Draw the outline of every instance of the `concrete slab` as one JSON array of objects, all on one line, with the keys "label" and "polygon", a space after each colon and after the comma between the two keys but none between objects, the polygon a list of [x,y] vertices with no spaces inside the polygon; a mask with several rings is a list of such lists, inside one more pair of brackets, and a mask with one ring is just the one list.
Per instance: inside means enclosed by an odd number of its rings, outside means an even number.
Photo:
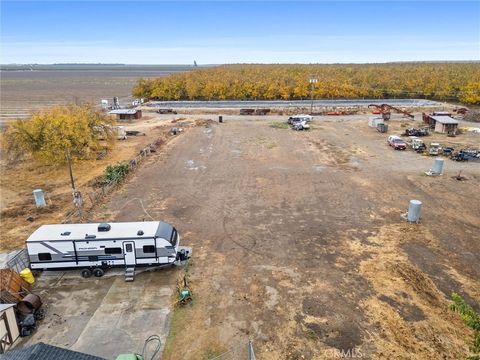
[{"label": "concrete slab", "polygon": [[121,353],[141,353],[146,338],[153,334],[160,335],[163,347],[167,335],[173,293],[175,289],[176,269],[159,269],[136,273],[135,282],[124,282],[123,270],[112,270],[100,279],[93,278],[84,279],[79,276],[78,271],[70,272],[45,272],[39,277],[34,291],[41,296],[45,304],[45,319],[39,323],[38,329],[31,337],[24,339],[18,346],[29,345],[40,341],[50,344],[110,359]]}]

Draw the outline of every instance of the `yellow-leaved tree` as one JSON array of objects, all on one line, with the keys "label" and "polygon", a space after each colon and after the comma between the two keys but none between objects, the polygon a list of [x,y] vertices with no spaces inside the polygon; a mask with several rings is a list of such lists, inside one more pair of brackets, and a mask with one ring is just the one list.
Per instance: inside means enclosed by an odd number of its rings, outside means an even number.
[{"label": "yellow-leaved tree", "polygon": [[470,82],[463,88],[459,98],[463,103],[470,104],[476,104],[476,105],[480,104],[480,81],[476,82]]},{"label": "yellow-leaved tree", "polygon": [[66,106],[57,106],[33,114],[31,120],[18,120],[10,123],[2,134],[2,146],[9,159],[16,160],[30,155],[43,162],[50,164],[56,164],[65,162],[68,151],[72,159],[87,159],[93,157],[103,146],[111,146],[116,137],[114,126],[116,120],[89,105],[68,105]]}]

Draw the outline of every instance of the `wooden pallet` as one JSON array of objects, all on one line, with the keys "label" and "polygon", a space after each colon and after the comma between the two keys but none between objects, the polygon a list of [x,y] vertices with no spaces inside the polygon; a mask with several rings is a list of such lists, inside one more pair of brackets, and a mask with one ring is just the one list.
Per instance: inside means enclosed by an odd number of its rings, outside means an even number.
[{"label": "wooden pallet", "polygon": [[4,269],[0,269],[0,302],[7,303],[16,303],[22,300],[24,296],[30,293],[30,285],[25,281],[21,277],[18,273],[11,269],[6,268]]}]

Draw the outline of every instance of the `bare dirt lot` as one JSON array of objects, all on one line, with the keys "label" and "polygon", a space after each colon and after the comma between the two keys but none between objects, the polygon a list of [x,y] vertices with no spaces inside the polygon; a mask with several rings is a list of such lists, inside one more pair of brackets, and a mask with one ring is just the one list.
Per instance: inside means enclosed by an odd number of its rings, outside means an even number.
[{"label": "bare dirt lot", "polygon": [[[169,143],[131,178],[129,182],[92,216],[92,220],[130,220],[157,218],[174,224],[181,232],[183,245],[192,246],[195,252],[187,274],[195,297],[190,305],[174,310],[163,359],[198,359],[211,357],[233,349],[220,359],[240,358],[235,351],[253,339],[258,359],[334,359],[341,351],[367,359],[456,359],[466,355],[473,336],[458,315],[447,309],[451,292],[459,292],[477,311],[480,297],[480,215],[480,164],[445,161],[444,174],[438,177],[426,177],[423,172],[433,167],[433,159],[410,151],[394,151],[386,145],[385,136],[366,126],[366,121],[348,121],[348,117],[318,118],[310,133],[271,128],[266,117],[259,122],[244,118],[228,119],[227,123],[193,128]],[[411,199],[420,199],[423,204],[420,225],[407,224],[400,217]],[[478,135],[470,134],[453,138],[437,135],[425,140],[478,145]],[[400,133],[402,121],[391,120],[389,133]],[[453,178],[461,170],[466,180],[459,181]]]},{"label": "bare dirt lot", "polygon": [[[253,341],[258,359],[334,359],[342,352],[364,359],[457,359],[467,354],[472,334],[457,314],[447,310],[451,291],[459,292],[477,311],[480,297],[480,191],[480,163],[459,163],[446,159],[442,177],[426,177],[423,172],[433,167],[433,158],[406,151],[395,151],[386,144],[386,135],[378,133],[356,117],[318,117],[311,132],[298,132],[270,127],[270,123],[278,117],[259,118],[229,117],[226,123],[194,127],[174,138],[134,173],[126,184],[90,215],[88,220],[131,221],[153,218],[173,223],[182,235],[182,245],[193,246],[194,254],[188,268],[188,278],[195,299],[185,307],[176,307],[166,319],[148,323],[148,333],[160,333],[168,320],[171,328],[162,359],[209,359],[224,353],[221,360],[244,358],[247,340]],[[98,316],[90,324],[92,329],[115,301],[122,302],[121,290],[128,292],[128,306],[119,309],[117,320],[124,325],[155,300],[150,292],[147,303],[138,295],[141,306],[137,308],[129,284],[111,286],[112,278],[104,278],[81,294],[88,311],[83,314],[71,313],[88,323],[82,316]],[[61,287],[50,286],[43,300],[56,304],[70,326],[75,323],[63,306],[71,289],[87,286],[73,280],[62,280]],[[153,273],[135,280],[135,286],[146,286],[147,282],[161,281],[162,289],[171,288],[170,304],[175,301],[175,281],[182,276],[180,271]],[[40,339],[68,347],[74,342],[57,334],[59,328],[47,328],[53,320],[48,310]],[[425,140],[447,142],[459,147],[479,145],[479,135],[467,134],[453,138],[438,134]],[[412,198],[423,201],[420,225],[408,224],[400,218]],[[402,120],[390,120],[390,134],[397,134],[414,123]],[[128,342],[128,335],[111,332],[104,335],[111,343]],[[86,336],[72,348],[82,350],[91,338]],[[112,359],[116,349],[108,348],[111,354],[101,354]],[[453,178],[461,170],[465,181]],[[138,344],[139,339],[130,334],[132,343]]]}]

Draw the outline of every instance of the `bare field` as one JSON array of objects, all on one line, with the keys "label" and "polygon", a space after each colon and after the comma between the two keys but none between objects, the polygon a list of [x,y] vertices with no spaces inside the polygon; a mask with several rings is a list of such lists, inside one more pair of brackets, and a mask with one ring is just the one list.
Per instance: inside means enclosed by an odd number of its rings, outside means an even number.
[{"label": "bare field", "polygon": [[[186,115],[184,119],[175,121],[175,126],[194,125],[168,142],[87,216],[86,221],[140,221],[151,217],[172,223],[180,230],[183,245],[193,246],[194,254],[188,269],[188,278],[195,300],[187,306],[175,308],[167,318],[151,322],[150,333],[164,333],[166,324],[171,324],[162,359],[192,359],[211,358],[229,350],[221,359],[235,359],[245,355],[245,344],[252,339],[258,359],[333,359],[342,352],[366,359],[456,359],[465,357],[473,335],[458,315],[448,310],[451,291],[459,292],[478,312],[480,295],[480,244],[477,239],[480,228],[480,163],[459,163],[446,159],[442,177],[426,177],[423,172],[433,167],[434,158],[407,151],[395,151],[386,145],[386,135],[367,127],[365,116],[317,117],[310,132],[298,132],[270,127],[272,122],[282,120],[279,116],[250,117],[227,116],[224,124],[213,123],[204,115]],[[24,213],[2,219],[2,248],[18,248],[31,231],[42,223],[60,221],[71,200],[66,169],[37,168],[24,164],[16,169],[4,168],[2,179],[2,199],[7,209],[26,209]],[[74,170],[81,188],[104,169],[107,163],[130,158],[142,147],[171,128],[171,120],[184,116],[147,114],[152,117],[134,126],[148,135],[118,143],[119,148],[105,160],[76,165]],[[437,134],[424,139],[427,143],[436,141],[456,147],[478,146],[479,135],[470,133],[452,138]],[[36,337],[56,339],[55,344],[84,350],[82,341],[66,344],[48,315]],[[35,213],[31,191],[36,186],[45,188],[55,206],[49,214]],[[171,288],[171,303],[175,302],[175,281],[182,276],[176,271],[137,277],[138,287],[155,276],[160,277],[164,292]],[[400,217],[412,198],[423,201],[421,224],[407,224]],[[44,299],[47,304],[76,284],[73,280],[59,289],[42,283],[47,291]],[[398,134],[416,122],[396,118],[389,121],[390,134]],[[127,322],[132,314],[125,308],[117,316]],[[115,348],[106,348],[101,355],[114,357]],[[67,312],[61,313],[67,324],[76,319]],[[87,314],[96,314],[97,303],[91,302]],[[113,331],[109,342],[121,341]],[[454,179],[461,170],[465,181]],[[84,323],[97,324],[94,315],[93,320],[83,319]],[[34,222],[26,222],[25,217],[33,214]],[[75,332],[79,340],[85,335]]]},{"label": "bare field", "polygon": [[114,70],[100,70],[57,70],[52,69],[37,71],[0,71],[0,101],[1,105],[0,114],[0,125],[10,120],[18,118],[29,118],[32,111],[36,111],[51,106],[79,102],[88,102],[99,106],[101,99],[107,99],[112,103],[114,95],[118,97],[123,106],[129,105],[132,99],[131,90],[140,77],[157,77],[166,75],[175,71],[175,69],[169,70]]},{"label": "bare field", "polygon": [[[394,151],[386,145],[385,136],[348,117],[337,117],[334,122],[318,117],[311,132],[303,133],[269,127],[269,117],[254,121],[239,117],[220,124],[194,128],[169,143],[158,156],[136,173],[122,189],[91,216],[96,220],[138,220],[150,216],[174,223],[182,235],[182,243],[193,247],[194,255],[188,273],[195,300],[189,306],[175,309],[171,322],[171,332],[163,359],[197,359],[237,347],[252,339],[259,359],[331,359],[342,351],[369,359],[458,359],[467,354],[472,334],[459,317],[447,309],[452,290],[458,292],[478,310],[480,295],[480,244],[477,239],[480,228],[480,164],[445,161],[444,175],[434,178],[422,174],[433,166],[433,158],[406,151]],[[411,199],[423,201],[421,225],[408,225],[400,217]],[[436,135],[425,140],[464,144],[478,145],[478,135],[471,134],[452,138]],[[389,133],[399,133],[407,123],[402,120],[391,120]],[[453,178],[460,170],[467,180],[459,181]],[[230,352],[221,359],[236,358]]]}]

